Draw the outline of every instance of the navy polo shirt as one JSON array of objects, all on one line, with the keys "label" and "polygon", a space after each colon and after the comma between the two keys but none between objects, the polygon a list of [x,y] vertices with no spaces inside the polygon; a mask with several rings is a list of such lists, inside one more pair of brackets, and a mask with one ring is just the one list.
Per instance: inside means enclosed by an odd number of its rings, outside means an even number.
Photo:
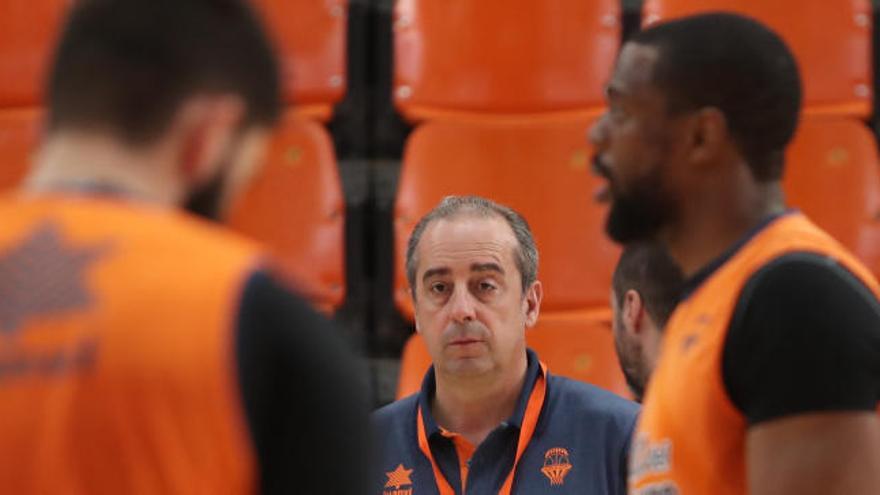
[{"label": "navy polo shirt", "polygon": [[[552,375],[548,371],[545,375],[546,394],[533,435],[516,468],[512,494],[559,494],[624,495],[626,491],[626,468],[630,441],[638,411],[638,405],[595,386]],[[435,391],[435,376],[433,366],[426,375],[420,392],[377,410],[372,417],[375,434],[380,450],[372,485],[367,492],[386,495],[439,494],[431,461],[419,447],[417,416],[421,405],[423,425],[431,453],[440,471],[457,495],[463,493],[457,453],[452,440],[444,435],[432,417],[430,407]],[[514,463],[518,441],[529,401],[542,370],[537,355],[527,350],[528,365],[525,383],[513,414],[496,428],[476,449],[470,461],[466,485],[468,494],[496,494],[507,478]]]}]

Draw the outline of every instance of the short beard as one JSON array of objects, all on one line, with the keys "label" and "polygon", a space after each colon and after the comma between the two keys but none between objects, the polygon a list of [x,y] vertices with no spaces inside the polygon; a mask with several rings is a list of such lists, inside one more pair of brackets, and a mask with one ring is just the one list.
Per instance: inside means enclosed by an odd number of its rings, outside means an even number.
[{"label": "short beard", "polygon": [[183,205],[184,209],[198,216],[214,221],[220,221],[222,214],[222,200],[226,186],[226,167],[221,167],[217,174],[206,183],[198,187],[190,192]]},{"label": "short beard", "polygon": [[616,326],[619,330],[615,331],[614,340],[614,344],[620,367],[628,387],[635,401],[641,403],[644,396],[648,374],[644,372],[646,365],[643,361],[643,355],[641,346],[637,343],[625,341],[623,335],[626,331],[620,312],[616,312],[614,317],[616,320]]},{"label": "short beard", "polygon": [[632,395],[634,401],[641,404],[643,401],[646,385],[641,378],[637,377],[635,373],[624,368],[623,369],[624,376],[628,387]]},{"label": "short beard", "polygon": [[674,206],[671,201],[663,197],[659,166],[654,173],[641,179],[634,184],[630,192],[626,194],[612,191],[612,199],[610,209],[605,226],[606,232],[611,239],[622,245],[637,241],[651,240],[655,238],[662,227],[669,223],[674,213]]}]

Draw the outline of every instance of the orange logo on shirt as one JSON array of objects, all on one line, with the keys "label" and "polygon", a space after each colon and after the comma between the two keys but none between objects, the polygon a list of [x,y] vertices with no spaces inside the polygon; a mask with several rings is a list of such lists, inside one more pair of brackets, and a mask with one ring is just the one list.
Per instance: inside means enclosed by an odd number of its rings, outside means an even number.
[{"label": "orange logo on shirt", "polygon": [[[384,490],[383,495],[412,495],[412,482],[410,476],[413,470],[414,469],[407,469],[400,463],[395,470],[390,472],[386,472],[388,479],[385,486],[386,490]],[[405,486],[411,486],[408,488],[400,489]]]},{"label": "orange logo on shirt", "polygon": [[551,486],[564,484],[564,479],[573,466],[570,462],[569,453],[565,448],[551,448],[545,454],[544,464],[541,471],[550,481]]}]

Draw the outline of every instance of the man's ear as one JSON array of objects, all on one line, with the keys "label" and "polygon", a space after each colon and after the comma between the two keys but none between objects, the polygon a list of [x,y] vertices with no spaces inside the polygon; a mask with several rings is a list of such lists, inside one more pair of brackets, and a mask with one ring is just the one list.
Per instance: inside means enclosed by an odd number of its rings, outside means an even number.
[{"label": "man's ear", "polygon": [[636,335],[641,332],[644,315],[644,305],[641,295],[633,289],[628,289],[624,295],[623,302],[623,306],[621,309],[622,320],[625,332]]},{"label": "man's ear", "polygon": [[235,140],[236,144],[233,150],[228,151],[226,156],[227,164],[226,175],[223,181],[224,188],[220,199],[219,210],[220,218],[225,219],[228,215],[234,203],[247,191],[248,187],[259,174],[261,169],[265,166],[271,140],[271,129],[264,127],[250,126],[250,128],[241,130]]},{"label": "man's ear", "polygon": [[175,141],[177,152],[177,168],[180,175],[189,185],[201,185],[216,174],[216,169],[220,164],[236,136],[245,113],[245,105],[241,97],[234,95],[204,95],[191,98],[182,104],[176,114],[171,127],[171,138]]},{"label": "man's ear", "polygon": [[727,142],[728,128],[725,116],[718,108],[708,107],[697,111],[693,117],[690,126],[690,155],[692,160],[697,163],[712,163],[719,154],[723,152]]},{"label": "man's ear", "polygon": [[525,314],[525,322],[527,328],[531,328],[537,323],[540,311],[540,307],[543,296],[543,288],[540,281],[536,281],[527,289],[523,302],[523,306]]}]

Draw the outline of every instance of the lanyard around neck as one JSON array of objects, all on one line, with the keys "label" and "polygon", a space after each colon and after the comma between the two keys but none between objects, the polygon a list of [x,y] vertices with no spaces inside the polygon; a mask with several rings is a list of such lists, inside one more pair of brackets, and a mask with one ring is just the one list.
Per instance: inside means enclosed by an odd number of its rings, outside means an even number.
[{"label": "lanyard around neck", "polygon": [[[515,461],[498,495],[510,495],[518,463],[523,453],[531,440],[535,430],[546,395],[546,367],[545,363],[540,363],[541,370],[527,404],[518,440]],[[443,475],[430,449],[424,425],[421,406],[418,407],[417,424],[419,446],[424,455],[430,460],[438,490],[441,495],[456,495],[449,483]]]}]

